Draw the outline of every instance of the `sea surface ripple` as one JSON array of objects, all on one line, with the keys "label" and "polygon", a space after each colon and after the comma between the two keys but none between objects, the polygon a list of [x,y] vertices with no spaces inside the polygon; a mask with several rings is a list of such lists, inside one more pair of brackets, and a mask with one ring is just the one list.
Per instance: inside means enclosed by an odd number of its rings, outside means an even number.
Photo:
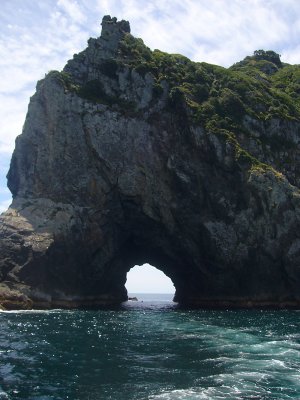
[{"label": "sea surface ripple", "polygon": [[0,400],[100,400],[113,400],[238,399],[281,399],[300,399],[300,311],[238,310],[233,311],[185,310],[179,308],[165,296],[160,296],[151,301],[145,296],[143,301],[125,303],[117,309],[90,311],[67,311],[63,310],[0,312]]}]

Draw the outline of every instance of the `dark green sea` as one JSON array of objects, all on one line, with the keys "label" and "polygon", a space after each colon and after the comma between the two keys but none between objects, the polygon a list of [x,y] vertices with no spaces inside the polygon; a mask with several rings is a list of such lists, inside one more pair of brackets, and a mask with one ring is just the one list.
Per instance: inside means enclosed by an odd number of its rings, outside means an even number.
[{"label": "dark green sea", "polygon": [[139,296],[142,301],[125,303],[118,310],[68,311],[63,310],[41,311],[0,312],[0,399],[61,400],[90,400],[111,399],[115,400],[204,399],[300,399],[300,311],[266,311],[256,310],[216,311],[186,310],[178,308],[167,295],[158,295],[150,300],[148,296]]}]

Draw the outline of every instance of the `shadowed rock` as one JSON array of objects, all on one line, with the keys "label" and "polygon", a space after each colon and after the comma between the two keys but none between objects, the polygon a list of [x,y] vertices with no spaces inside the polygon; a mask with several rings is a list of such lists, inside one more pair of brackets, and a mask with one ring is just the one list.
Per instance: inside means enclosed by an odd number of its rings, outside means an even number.
[{"label": "shadowed rock", "polygon": [[[68,62],[63,72],[52,71],[37,84],[36,94],[31,98],[23,132],[17,139],[8,176],[8,185],[13,195],[13,203],[0,219],[0,304],[5,308],[95,307],[127,300],[125,285],[127,272],[135,265],[147,262],[161,269],[174,283],[177,302],[207,307],[247,307],[258,306],[283,307],[300,305],[300,200],[298,171],[300,127],[298,113],[291,117],[292,105],[284,107],[285,114],[272,113],[271,106],[251,100],[251,92],[236,93],[234,84],[257,85],[256,90],[270,102],[274,99],[264,85],[274,85],[262,71],[257,78],[243,78],[245,63],[228,70],[206,64],[194,63],[182,56],[150,51],[141,40],[131,36],[128,22],[107,16],[103,18],[101,37],[89,40],[88,48]],[[270,147],[279,137],[281,142],[280,149]],[[234,82],[234,71],[239,68],[239,78]]]}]

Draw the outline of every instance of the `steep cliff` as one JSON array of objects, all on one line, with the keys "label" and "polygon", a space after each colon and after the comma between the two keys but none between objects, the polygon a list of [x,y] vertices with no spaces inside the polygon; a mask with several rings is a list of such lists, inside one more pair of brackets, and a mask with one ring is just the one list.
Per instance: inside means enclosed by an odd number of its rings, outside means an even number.
[{"label": "steep cliff", "polygon": [[62,72],[53,71],[37,84],[36,94],[31,98],[23,132],[17,139],[8,177],[8,185],[13,195],[13,204],[0,218],[0,304],[5,308],[98,306],[102,304],[119,303],[127,298],[125,284],[127,271],[136,264],[148,262],[162,270],[175,284],[177,301],[206,307],[217,306],[300,306],[300,152],[300,67],[283,64],[276,52],[260,50],[228,69],[204,63],[195,63],[183,56],[147,49],[142,40],[132,37],[128,22],[107,16],[103,18],[101,38],[89,39],[87,48],[69,61]]}]

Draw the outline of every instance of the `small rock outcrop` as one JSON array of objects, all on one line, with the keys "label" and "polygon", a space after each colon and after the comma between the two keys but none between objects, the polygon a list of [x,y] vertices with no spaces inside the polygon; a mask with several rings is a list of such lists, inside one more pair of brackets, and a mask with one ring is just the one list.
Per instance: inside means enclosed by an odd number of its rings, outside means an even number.
[{"label": "small rock outcrop", "polygon": [[300,307],[300,301],[300,132],[299,67],[281,63],[278,54],[262,50],[227,69],[204,63],[196,63],[180,55],[151,50],[130,34],[129,23],[105,16],[102,22],[102,34],[98,39],[89,39],[87,49],[72,58],[62,72],[53,71],[37,84],[37,89],[30,102],[23,132],[17,139],[8,176],[8,185],[13,195],[12,205],[0,218],[0,308],[96,307],[105,304],[119,303],[127,299],[126,274],[133,265],[148,262],[162,270],[173,282],[176,289],[175,300],[181,303],[209,307]]}]

